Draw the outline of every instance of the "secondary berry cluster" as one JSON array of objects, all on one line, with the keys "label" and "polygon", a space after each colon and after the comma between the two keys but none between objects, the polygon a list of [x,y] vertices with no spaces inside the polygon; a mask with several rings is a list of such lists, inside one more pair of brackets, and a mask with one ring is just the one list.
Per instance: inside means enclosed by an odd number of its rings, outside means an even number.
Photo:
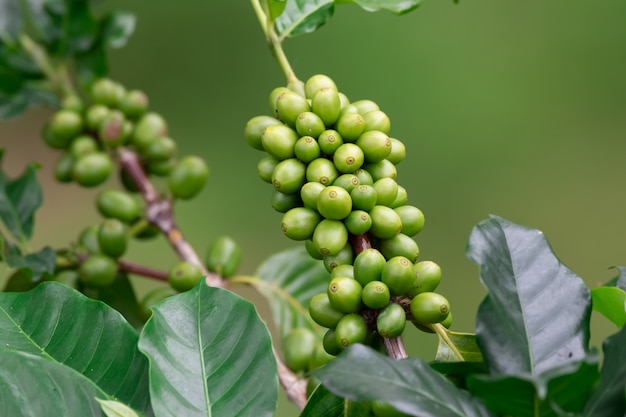
[{"label": "secondary berry cluster", "polygon": [[314,75],[301,87],[278,87],[271,92],[269,99],[272,116],[263,115],[250,118],[245,128],[245,137],[250,147],[268,153],[258,163],[259,176],[264,181],[273,185],[272,207],[283,215],[280,229],[292,240],[304,241],[308,252],[313,258],[322,260],[331,278],[326,292],[314,296],[310,302],[309,311],[313,320],[328,329],[323,341],[324,349],[333,356],[352,343],[371,343],[374,337],[394,338],[402,334],[408,317],[418,328],[429,332],[431,324],[442,323],[448,327],[452,319],[447,299],[434,291],[439,283],[441,271],[438,265],[430,261],[418,262],[419,248],[413,237],[423,229],[424,215],[417,207],[408,204],[407,190],[397,183],[397,165],[405,158],[406,150],[403,142],[390,136],[390,119],[374,101],[366,100],[350,101],[327,75]]}]

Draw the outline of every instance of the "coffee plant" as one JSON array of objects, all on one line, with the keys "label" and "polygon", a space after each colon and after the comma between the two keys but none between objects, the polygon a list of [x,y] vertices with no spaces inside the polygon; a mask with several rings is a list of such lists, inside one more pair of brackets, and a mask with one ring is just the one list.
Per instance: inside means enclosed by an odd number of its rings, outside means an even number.
[{"label": "coffee plant", "polygon": [[[118,10],[99,16],[87,0],[0,0],[0,119],[17,118],[35,105],[53,109],[38,138],[57,153],[54,181],[92,190],[100,222],[77,226],[75,239],[64,247],[31,248],[35,215],[44,201],[35,162],[14,178],[0,169],[0,261],[9,272],[0,299],[0,403],[3,416],[270,416],[276,412],[279,388],[304,416],[533,417],[621,417],[626,415],[626,267],[616,267],[616,278],[593,290],[559,261],[542,233],[493,215],[473,227],[466,256],[480,267],[480,279],[488,293],[478,308],[475,333],[452,330],[454,307],[437,287],[445,276],[436,260],[422,259],[416,238],[425,226],[425,213],[415,205],[395,167],[412,157],[401,137],[394,137],[390,115],[372,98],[350,98],[328,73],[297,77],[282,46],[287,39],[316,31],[331,18],[337,5],[351,2],[365,10],[405,14],[419,7],[420,0],[252,0],[251,5],[286,82],[254,100],[268,102],[266,114],[241,116],[241,151],[258,152],[258,178],[247,178],[250,187],[265,187],[276,216],[276,232],[298,243],[271,256],[251,276],[239,273],[242,251],[232,236],[217,236],[202,253],[190,244],[176,221],[175,205],[197,197],[212,174],[203,156],[181,153],[166,116],[151,105],[150,94],[111,78],[106,58],[109,48],[122,48],[135,30],[135,16]],[[128,245],[163,237],[179,259],[166,271],[128,259]],[[407,326],[418,328],[422,337],[439,339],[433,362],[408,356],[403,336]],[[602,352],[589,344],[592,309],[604,315],[618,327],[603,343]],[[269,303],[273,334],[252,303],[231,291],[239,286],[251,286]],[[154,279],[161,284],[138,298],[129,276]],[[12,150],[0,149],[0,163]]]}]

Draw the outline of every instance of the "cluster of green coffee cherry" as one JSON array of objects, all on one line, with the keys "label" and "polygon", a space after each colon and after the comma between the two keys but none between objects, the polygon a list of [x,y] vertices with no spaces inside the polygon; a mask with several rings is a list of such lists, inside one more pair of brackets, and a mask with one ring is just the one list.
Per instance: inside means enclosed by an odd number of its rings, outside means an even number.
[{"label": "cluster of green coffee cherry", "polygon": [[[204,187],[209,175],[208,167],[202,158],[195,156],[176,157],[177,144],[169,135],[166,121],[159,113],[149,110],[147,95],[140,90],[127,90],[122,84],[107,78],[95,80],[88,91],[85,99],[72,95],[65,98],[60,109],[55,112],[45,124],[42,134],[45,144],[62,151],[55,168],[55,178],[62,183],[75,183],[83,187],[96,187],[107,183],[116,169],[117,151],[121,146],[133,151],[139,156],[141,166],[147,177],[162,177],[167,185],[164,194],[176,199],[188,200],[196,196]],[[96,195],[96,207],[104,220],[99,224],[88,227],[80,235],[75,249],[81,258],[79,268],[61,270],[54,279],[72,285],[95,289],[109,286],[114,282],[118,271],[118,260],[126,251],[130,238],[147,239],[158,235],[161,231],[144,217],[145,208],[141,197],[137,194],[139,187],[125,170],[119,168],[118,177],[122,187],[102,190]],[[205,262],[208,270],[226,276],[233,274],[239,263],[239,248],[231,238],[225,236],[214,241],[207,251]],[[149,304],[176,291],[185,291],[194,286],[204,274],[195,264],[183,261],[175,264],[168,273],[170,288],[160,288],[146,295]]]},{"label": "cluster of green coffee cherry", "polygon": [[334,355],[353,343],[375,343],[375,339],[399,337],[404,330],[407,318],[423,331],[431,331],[431,325],[439,323],[449,327],[452,317],[447,299],[434,291],[440,281],[441,271],[436,263],[429,261],[418,262],[419,248],[413,237],[423,229],[424,215],[417,207],[407,204],[408,197],[405,189],[397,183],[397,165],[406,157],[405,145],[399,140],[389,136],[390,118],[371,100],[350,101],[326,75],[314,75],[300,88],[278,87],[270,93],[270,107],[274,116],[258,116],[249,120],[245,128],[245,137],[250,146],[268,153],[257,164],[261,179],[273,185],[272,207],[283,214],[281,229],[291,239],[305,242],[306,249],[313,258],[322,260],[331,277],[327,291],[314,296],[310,301],[309,312],[315,322],[328,329],[323,340],[323,346],[327,353]]}]

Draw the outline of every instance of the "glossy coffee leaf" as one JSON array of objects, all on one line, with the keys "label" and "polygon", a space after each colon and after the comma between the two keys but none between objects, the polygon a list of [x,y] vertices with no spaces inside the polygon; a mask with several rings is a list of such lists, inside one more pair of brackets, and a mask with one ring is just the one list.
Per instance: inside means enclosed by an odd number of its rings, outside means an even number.
[{"label": "glossy coffee leaf", "polygon": [[259,266],[256,275],[262,283],[252,283],[267,300],[271,310],[274,321],[278,328],[281,338],[286,337],[293,328],[304,327],[317,330],[317,326],[313,322],[308,312],[308,306],[311,299],[314,295],[326,292],[329,280],[329,276],[322,263],[310,257],[303,245],[282,251],[271,256]]},{"label": "glossy coffee leaf", "polygon": [[396,360],[381,354],[363,345],[357,344],[348,347],[335,359],[313,373],[329,391],[336,395],[355,401],[366,401],[381,400],[389,403],[401,412],[422,417],[462,417],[493,416],[478,399],[471,397],[468,393],[457,388],[441,374],[434,370],[423,360],[416,358]]},{"label": "glossy coffee leaf", "polygon": [[[48,276],[50,276],[54,273],[56,260],[56,252],[48,246],[37,252],[22,255],[18,248],[6,241],[5,246],[4,258],[7,265],[16,270],[20,274],[15,274],[11,277],[22,277],[18,279],[25,280],[33,284],[37,283]],[[11,278],[6,284],[5,291],[11,287]]]},{"label": "glossy coffee leaf", "polygon": [[336,396],[326,389],[323,385],[319,385],[315,390],[309,399],[306,406],[299,417],[317,417],[321,416],[328,417],[367,417],[371,415],[369,403],[363,402],[355,402]]},{"label": "glossy coffee leaf", "polygon": [[153,307],[153,314],[144,327],[139,340],[139,348],[150,360],[150,391],[155,414],[161,417],[173,416],[178,417],[210,416],[215,417],[272,416],[276,407],[278,383],[276,362],[273,355],[270,334],[256,312],[254,305],[229,291],[207,286],[203,279],[189,291],[167,298]]},{"label": "glossy coffee leaf", "polygon": [[275,24],[278,33],[282,38],[291,37],[307,33],[313,32],[321,27],[331,18],[334,12],[334,0],[288,0],[285,8],[282,14],[276,19]]},{"label": "glossy coffee leaf", "polygon": [[[137,334],[118,312],[98,301],[92,300],[63,284],[52,282],[44,282],[31,291],[20,293],[0,293],[0,331],[3,348],[26,354],[37,355],[47,362],[69,368],[91,380],[99,390],[131,406],[140,412],[147,413],[150,409],[148,387],[148,361],[137,349]],[[41,415],[58,415],[43,412]]]},{"label": "glossy coffee leaf", "polygon": [[591,294],[593,302],[593,309],[602,314],[614,323],[617,327],[622,328],[626,322],[626,291],[617,287],[603,287],[605,286],[591,289]]},{"label": "glossy coffee leaf", "polygon": [[469,259],[480,266],[481,281],[489,293],[479,307],[476,332],[478,343],[491,373],[514,374],[528,373],[535,375],[567,363],[579,361],[586,357],[588,349],[591,302],[589,290],[582,280],[559,261],[542,232],[535,229],[517,225],[495,215],[475,226],[470,237],[467,255]]},{"label": "glossy coffee leaf", "polygon": [[112,285],[97,289],[97,293],[93,298],[97,299],[107,304],[122,314],[124,317],[134,328],[139,330],[144,324],[140,311],[139,303],[134,289],[127,274],[118,271],[115,280]]},{"label": "glossy coffee leaf", "polygon": [[483,362],[482,354],[476,340],[476,334],[455,332],[445,330],[446,333],[449,340],[456,350],[463,356],[460,358],[454,353],[447,341],[440,337],[439,338],[438,346],[435,361],[442,362],[454,362],[458,361],[473,362]]},{"label": "glossy coffee leaf", "polygon": [[474,375],[467,378],[468,389],[474,396],[482,399],[489,409],[501,415],[507,415],[519,417],[553,417],[562,416],[561,412],[576,413],[582,412],[586,402],[598,380],[599,374],[598,367],[599,357],[597,353],[591,353],[581,361],[571,362],[551,369],[539,375],[524,374],[514,375]]},{"label": "glossy coffee leaf", "polygon": [[353,3],[359,6],[369,12],[374,12],[382,10],[386,10],[399,15],[407,13],[421,6],[422,0],[340,0],[335,3]]},{"label": "glossy coffee leaf", "polygon": [[600,382],[586,405],[582,415],[585,417],[610,417],[626,415],[626,398],[625,394],[626,380],[626,335],[626,326],[617,333],[606,339],[603,344],[604,359],[600,376]]},{"label": "glossy coffee leaf", "polygon": [[[19,177],[10,179],[3,171],[0,171],[0,219],[11,233],[19,240],[23,242],[29,240],[32,235],[34,224],[34,215],[37,209],[41,206],[43,199],[42,191],[36,176],[36,165],[30,164]],[[0,148],[0,164],[3,156],[3,150]]]}]

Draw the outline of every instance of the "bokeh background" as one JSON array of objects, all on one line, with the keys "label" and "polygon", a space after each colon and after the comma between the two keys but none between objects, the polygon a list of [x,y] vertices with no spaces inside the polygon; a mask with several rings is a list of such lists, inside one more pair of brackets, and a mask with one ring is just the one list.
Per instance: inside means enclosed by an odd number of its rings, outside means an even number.
[{"label": "bokeh background", "polygon": [[[424,260],[438,261],[445,273],[439,290],[450,299],[455,319],[453,330],[473,331],[476,308],[484,296],[477,267],[465,258],[466,242],[474,225],[492,214],[544,231],[560,260],[593,287],[615,276],[610,266],[626,264],[626,163],[626,2],[615,0],[592,2],[579,0],[469,1],[430,0],[411,14],[399,17],[386,12],[368,13],[349,4],[337,7],[334,18],[318,32],[288,40],[284,46],[298,76],[304,80],[315,73],[327,73],[352,100],[368,98],[376,101],[392,120],[392,135],[406,142],[407,158],[398,168],[398,182],[408,190],[409,200],[426,214],[426,229],[416,237]],[[100,5],[101,10],[121,8],[138,14],[136,32],[126,48],[110,52],[111,76],[131,88],[143,89],[149,94],[152,109],[166,116],[180,155],[197,154],[208,160],[212,174],[208,186],[197,199],[177,204],[176,215],[184,234],[202,255],[214,238],[227,233],[240,243],[243,253],[242,273],[253,273],[259,263],[276,251],[296,245],[280,233],[280,215],[270,207],[271,187],[257,177],[256,164],[263,154],[246,146],[242,130],[249,117],[268,113],[267,96],[272,89],[285,83],[277,64],[273,61],[249,1],[226,0],[173,2],[164,0],[137,2],[111,0]],[[30,161],[40,162],[45,204],[37,216],[33,248],[68,245],[86,225],[100,221],[92,202],[96,191],[52,182],[51,171],[59,152],[46,149],[38,134],[49,110],[37,108],[18,118],[0,123],[0,146],[6,148],[3,169],[16,176]],[[162,240],[131,245],[129,259],[166,270],[177,260]],[[411,354],[431,360],[435,347],[435,337],[411,330],[406,341]],[[616,329],[605,319],[594,315],[592,344],[599,347],[602,339]],[[146,279],[132,279],[139,295],[156,285]],[[240,293],[253,298],[266,318],[267,306],[252,291],[241,289]],[[295,415],[294,408],[282,399],[278,415]]]}]

